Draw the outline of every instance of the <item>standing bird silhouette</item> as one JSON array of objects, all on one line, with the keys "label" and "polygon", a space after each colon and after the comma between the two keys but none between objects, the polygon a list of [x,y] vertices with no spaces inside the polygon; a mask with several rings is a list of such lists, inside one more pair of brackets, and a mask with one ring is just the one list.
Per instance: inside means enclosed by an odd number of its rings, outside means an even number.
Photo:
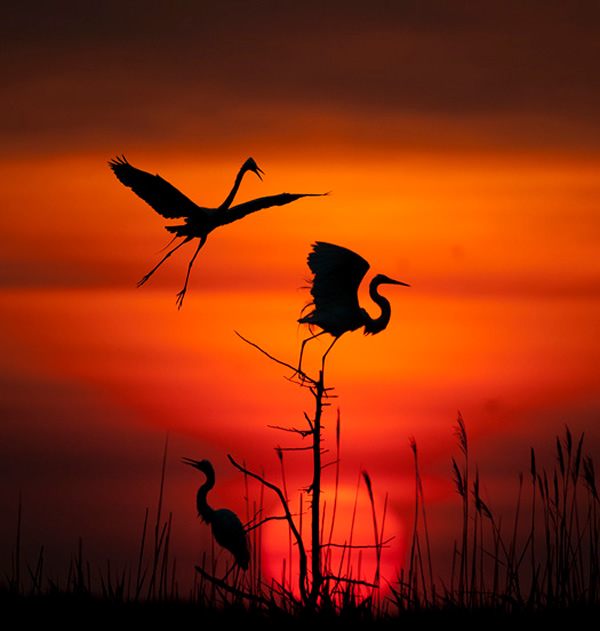
[{"label": "standing bird silhouette", "polygon": [[183,457],[182,462],[200,470],[206,477],[206,481],[198,489],[196,500],[198,514],[206,524],[211,526],[213,536],[219,545],[231,552],[237,564],[244,570],[248,568],[250,556],[248,540],[245,530],[238,516],[232,511],[226,508],[214,509],[207,504],[207,494],[215,486],[215,474],[212,464],[206,459],[198,461]]},{"label": "standing bird silhouette", "polygon": [[310,193],[298,194],[285,193],[259,198],[231,207],[245,173],[252,170],[261,180],[264,173],[250,157],[242,166],[237,175],[232,189],[223,203],[218,208],[207,208],[198,206],[171,184],[158,175],[153,175],[132,166],[123,155],[108,162],[109,166],[120,181],[154,209],[159,214],[168,219],[184,219],[185,224],[166,226],[167,230],[175,235],[172,239],[182,238],[183,240],[168,252],[153,269],[139,281],[138,287],[144,284],[161,265],[178,249],[186,243],[196,238],[200,240],[198,247],[189,263],[183,289],[177,295],[177,304],[180,309],[186,292],[192,266],[200,250],[206,242],[208,234],[216,228],[236,221],[251,213],[274,206],[282,206],[303,197],[327,195]]},{"label": "standing bird silhouette", "polygon": [[323,242],[316,242],[308,256],[308,265],[313,274],[311,289],[313,300],[306,308],[312,306],[313,310],[297,322],[317,326],[323,330],[302,341],[298,372],[300,373],[304,347],[307,342],[326,333],[332,335],[334,339],[323,356],[322,361],[323,366],[327,355],[335,343],[345,332],[352,331],[364,326],[365,335],[376,334],[384,330],[390,321],[391,309],[389,301],[377,292],[378,287],[383,284],[410,286],[405,283],[390,278],[382,274],[376,275],[371,281],[369,287],[370,298],[382,309],[379,318],[372,318],[365,309],[361,308],[358,301],[358,290],[362,280],[370,266],[366,260],[347,248]]}]

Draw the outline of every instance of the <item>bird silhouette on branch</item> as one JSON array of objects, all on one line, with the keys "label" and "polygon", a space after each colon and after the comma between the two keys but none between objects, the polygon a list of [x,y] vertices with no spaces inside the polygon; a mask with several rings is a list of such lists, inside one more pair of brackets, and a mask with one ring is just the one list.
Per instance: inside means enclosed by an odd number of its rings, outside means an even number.
[{"label": "bird silhouette on branch", "polygon": [[316,242],[308,256],[308,264],[313,276],[310,289],[313,300],[306,308],[313,307],[306,316],[301,317],[297,322],[319,327],[321,331],[310,336],[302,342],[297,373],[302,374],[301,366],[305,343],[326,333],[335,337],[321,359],[323,368],[326,356],[340,337],[345,333],[364,327],[364,335],[374,335],[384,330],[390,321],[391,313],[390,301],[378,293],[379,285],[386,284],[409,286],[405,283],[390,278],[382,274],[376,275],[371,281],[369,287],[370,298],[382,309],[379,317],[373,318],[359,305],[358,294],[359,287],[370,266],[366,260],[347,248],[324,242]]}]

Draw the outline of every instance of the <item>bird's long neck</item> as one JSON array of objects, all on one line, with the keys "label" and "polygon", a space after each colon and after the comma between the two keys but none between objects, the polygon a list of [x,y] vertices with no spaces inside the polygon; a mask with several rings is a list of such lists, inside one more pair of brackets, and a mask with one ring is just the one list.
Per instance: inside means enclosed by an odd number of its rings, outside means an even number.
[{"label": "bird's long neck", "polygon": [[391,314],[391,306],[389,301],[377,292],[378,288],[381,283],[375,279],[370,282],[369,292],[371,299],[381,308],[381,315],[377,318],[369,318],[369,320],[365,326],[365,334],[377,334],[386,328],[390,320]]},{"label": "bird's long neck", "polygon": [[211,523],[214,511],[207,503],[207,493],[214,487],[215,481],[214,473],[206,472],[206,481],[198,490],[196,499],[198,514],[206,523]]},{"label": "bird's long neck", "polygon": [[234,185],[231,191],[226,199],[219,208],[219,210],[227,210],[233,202],[245,173],[248,170],[245,164],[244,164],[238,173],[235,180]]}]

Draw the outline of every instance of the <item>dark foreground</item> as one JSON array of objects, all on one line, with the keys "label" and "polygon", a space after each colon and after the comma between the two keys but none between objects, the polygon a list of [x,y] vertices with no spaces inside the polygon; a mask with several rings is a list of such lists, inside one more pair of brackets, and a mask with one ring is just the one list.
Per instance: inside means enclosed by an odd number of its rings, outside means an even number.
[{"label": "dark foreground", "polygon": [[421,630],[425,628],[458,628],[462,631],[473,629],[512,631],[555,626],[559,628],[592,627],[600,621],[600,607],[578,607],[548,611],[509,613],[496,610],[483,610],[464,611],[440,609],[435,611],[403,612],[377,619],[357,613],[328,614],[324,613],[291,615],[280,611],[269,612],[230,608],[222,610],[208,609],[193,603],[180,602],[142,603],[113,603],[106,600],[74,595],[14,596],[7,592],[0,592],[0,603],[4,620],[12,620],[21,627],[36,624],[46,627],[58,622],[62,629],[96,628],[108,626],[112,629],[128,629],[146,624],[156,627],[185,628],[189,630],[196,628],[215,628],[217,624],[226,629],[230,626],[267,629],[306,629],[309,624],[312,631],[319,629],[331,629],[333,625],[355,625],[358,621],[362,631],[366,629],[382,629]]}]

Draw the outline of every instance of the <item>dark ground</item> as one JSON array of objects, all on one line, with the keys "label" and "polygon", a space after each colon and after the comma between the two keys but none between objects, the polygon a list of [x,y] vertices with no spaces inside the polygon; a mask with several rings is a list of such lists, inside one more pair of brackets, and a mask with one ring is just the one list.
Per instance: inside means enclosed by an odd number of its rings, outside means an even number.
[{"label": "dark ground", "polygon": [[294,616],[278,612],[267,613],[230,608],[225,610],[206,609],[196,604],[183,602],[167,603],[112,603],[103,599],[72,595],[15,596],[3,590],[0,594],[0,603],[4,620],[18,626],[39,625],[38,629],[59,623],[61,629],[91,628],[130,629],[147,624],[152,627],[184,628],[189,631],[195,628],[238,628],[283,629],[287,631],[297,629],[329,629],[333,627],[360,624],[361,630],[371,628],[384,631],[391,629],[411,630],[457,628],[463,631],[473,629],[489,631],[515,631],[554,627],[559,628],[595,628],[600,621],[600,607],[581,607],[550,611],[509,614],[493,610],[459,611],[453,610],[401,613],[385,619],[374,620],[354,614],[329,615],[325,614],[303,614]]}]

